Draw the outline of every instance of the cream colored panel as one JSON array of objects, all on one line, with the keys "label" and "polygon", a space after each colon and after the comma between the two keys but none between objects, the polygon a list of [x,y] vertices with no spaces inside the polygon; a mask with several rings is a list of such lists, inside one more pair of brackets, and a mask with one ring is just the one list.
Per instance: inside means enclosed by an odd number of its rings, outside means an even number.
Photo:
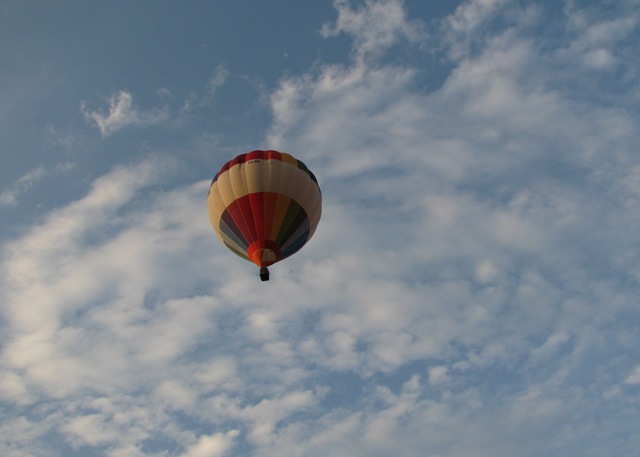
[{"label": "cream colored panel", "polygon": [[217,187],[220,196],[225,207],[225,208],[234,201],[238,198],[235,196],[230,180],[230,175],[228,170],[219,176],[215,184]]},{"label": "cream colored panel", "polygon": [[300,197],[305,193],[309,179],[307,174],[302,170],[296,167],[291,167],[291,169],[288,173],[286,177],[287,182],[285,186],[287,196],[288,195],[300,204]]},{"label": "cream colored panel", "polygon": [[306,179],[304,183],[301,184],[300,190],[296,195],[295,199],[303,208],[308,215],[312,212],[317,200],[321,198],[321,195],[319,191],[318,187],[314,181],[303,171]]},{"label": "cream colored panel", "polygon": [[309,218],[310,224],[310,238],[315,231],[318,225],[321,216],[322,208],[321,202],[321,198],[318,198],[314,203],[310,210],[307,214]]},{"label": "cream colored panel", "polygon": [[270,178],[268,191],[283,194],[284,187],[286,184],[285,176],[286,176],[285,172],[289,169],[290,165],[285,163],[281,161],[272,160],[269,165],[270,170],[269,171]]},{"label": "cream colored panel", "polygon": [[[208,202],[210,217],[210,219],[212,215],[219,219],[223,213],[226,208],[226,206],[222,199],[221,194],[220,196],[218,181],[216,181],[211,187],[208,198]],[[212,225],[214,222],[214,218],[212,220]],[[216,220],[215,224],[217,224]]]},{"label": "cream colored panel", "polygon": [[244,164],[247,188],[247,193],[253,193],[265,191],[265,176],[267,168],[267,161],[259,159],[255,159]]},{"label": "cream colored panel", "polygon": [[246,177],[246,169],[245,164],[238,164],[228,169],[229,181],[231,186],[235,197],[234,200],[248,194],[247,182]]}]

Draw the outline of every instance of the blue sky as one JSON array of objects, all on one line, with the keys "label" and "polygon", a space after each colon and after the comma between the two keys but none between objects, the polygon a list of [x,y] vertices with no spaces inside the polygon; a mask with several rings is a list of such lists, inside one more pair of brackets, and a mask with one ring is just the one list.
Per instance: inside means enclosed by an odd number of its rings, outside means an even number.
[{"label": "blue sky", "polygon": [[[466,1],[170,2],[8,2],[0,4],[0,227],[1,258],[0,454],[8,456],[369,456],[494,457],[635,456],[640,445],[639,264],[640,145],[640,4],[637,0],[567,1],[470,0]],[[291,153],[311,167],[323,191],[323,216],[314,238],[296,255],[272,268],[272,281],[261,284],[254,268],[220,245],[207,218],[206,197],[209,181],[222,164],[239,153],[270,148]]]}]

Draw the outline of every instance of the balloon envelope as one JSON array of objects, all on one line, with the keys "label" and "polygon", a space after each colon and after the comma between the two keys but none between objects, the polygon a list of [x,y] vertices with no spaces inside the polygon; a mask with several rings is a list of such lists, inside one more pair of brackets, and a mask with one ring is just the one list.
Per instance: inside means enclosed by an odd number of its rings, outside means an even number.
[{"label": "balloon envelope", "polygon": [[210,220],[220,240],[236,254],[260,267],[266,267],[290,256],[299,250],[313,235],[320,219],[322,196],[315,176],[303,163],[290,155],[271,150],[258,150],[243,154],[224,164],[211,183],[208,199],[208,207]]}]

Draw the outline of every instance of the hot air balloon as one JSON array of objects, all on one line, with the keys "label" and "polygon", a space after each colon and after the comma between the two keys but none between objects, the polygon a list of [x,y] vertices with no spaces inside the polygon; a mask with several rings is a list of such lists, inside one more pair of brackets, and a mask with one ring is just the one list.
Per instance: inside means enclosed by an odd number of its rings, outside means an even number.
[{"label": "hot air balloon", "polygon": [[256,150],[237,157],[223,165],[212,181],[208,197],[208,210],[211,223],[221,241],[237,255],[256,264],[260,269],[260,278],[264,281],[269,280],[269,272],[267,267],[292,255],[302,248],[315,232],[321,215],[322,195],[315,176],[302,162],[287,154],[272,150]]}]

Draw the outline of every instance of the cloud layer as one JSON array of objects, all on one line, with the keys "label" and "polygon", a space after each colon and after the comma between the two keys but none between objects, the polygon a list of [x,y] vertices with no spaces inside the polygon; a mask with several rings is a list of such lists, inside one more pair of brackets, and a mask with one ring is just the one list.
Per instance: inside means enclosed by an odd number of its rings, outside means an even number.
[{"label": "cloud layer", "polygon": [[[208,181],[167,188],[179,160],[158,154],[100,177],[86,196],[48,214],[42,222],[3,248],[3,324],[0,393],[6,413],[0,424],[0,452],[7,456],[50,455],[50,442],[63,442],[59,455],[175,456],[424,456],[635,455],[639,446],[637,329],[640,270],[637,259],[640,192],[638,155],[638,8],[632,1],[605,12],[568,2],[560,16],[538,3],[478,0],[466,2],[431,29],[409,16],[410,8],[396,1],[335,2],[337,20],[321,29],[327,40],[344,33],[354,42],[350,62],[318,65],[307,73],[283,78],[269,100],[273,118],[265,144],[298,155],[318,175],[325,205],[318,232],[302,252],[272,269],[273,281],[261,285],[251,268],[220,247],[207,221],[205,203]],[[164,115],[138,111],[125,91],[112,96],[108,114],[83,110],[105,137],[130,124],[149,125]],[[385,51],[410,45],[452,68],[439,87],[428,87],[420,63],[388,63]],[[224,71],[211,87],[224,82]]]},{"label": "cloud layer", "polygon": [[104,113],[99,111],[90,111],[87,107],[86,101],[81,103],[81,110],[87,122],[95,124],[104,138],[126,127],[133,125],[144,126],[148,126],[161,123],[168,119],[168,114],[167,110],[158,108],[146,111],[140,111],[133,103],[133,96],[127,91],[122,90],[105,99],[109,106],[108,113]]}]

